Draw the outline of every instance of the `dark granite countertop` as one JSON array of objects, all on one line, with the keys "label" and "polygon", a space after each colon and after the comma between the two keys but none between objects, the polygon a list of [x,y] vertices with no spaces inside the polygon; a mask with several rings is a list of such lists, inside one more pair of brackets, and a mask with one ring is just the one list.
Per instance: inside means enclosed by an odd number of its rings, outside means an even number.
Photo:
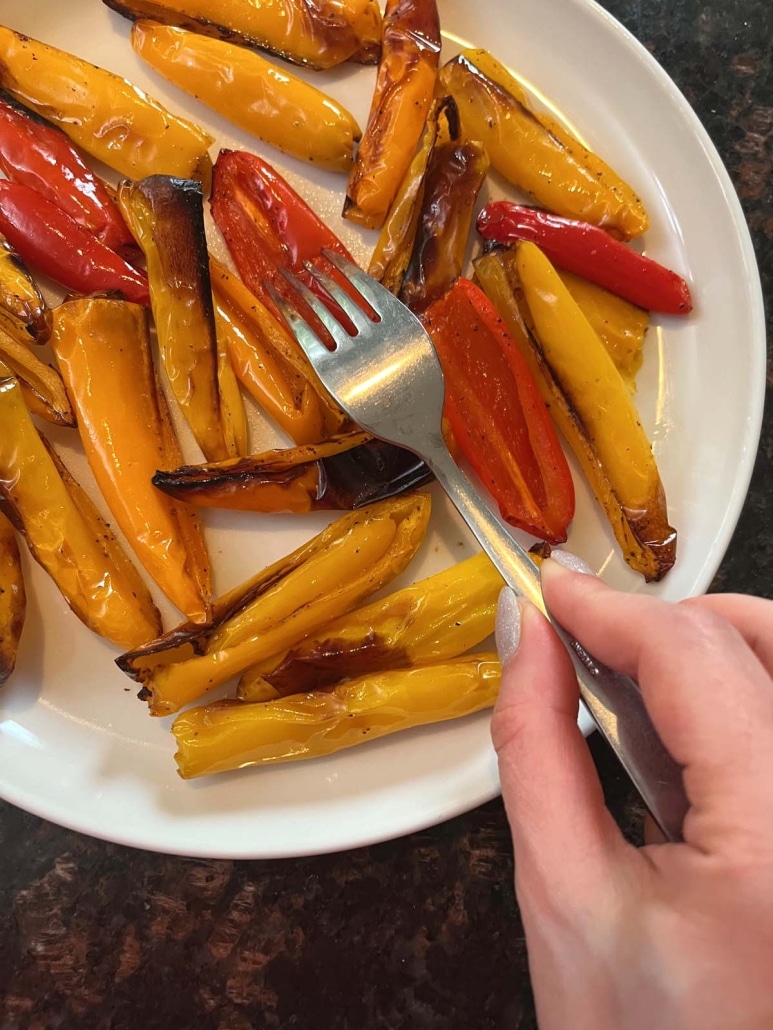
[{"label": "dark granite countertop", "polygon": [[[139,852],[79,836],[0,803],[0,1030],[82,1030],[144,1028],[226,1030],[271,1027],[329,1030],[456,1028],[530,1030],[535,1026],[523,937],[512,887],[512,856],[502,804],[498,800],[448,823],[404,839],[341,855],[290,861],[248,862],[186,860]],[[770,324],[773,299],[773,13],[769,0],[605,0],[605,4],[657,57],[694,106],[726,162],[749,220],[762,274]],[[739,527],[713,587],[773,596],[773,368],[769,356],[767,411],[756,471]],[[632,839],[639,839],[641,810],[602,743],[596,737],[590,742],[614,813]]]}]

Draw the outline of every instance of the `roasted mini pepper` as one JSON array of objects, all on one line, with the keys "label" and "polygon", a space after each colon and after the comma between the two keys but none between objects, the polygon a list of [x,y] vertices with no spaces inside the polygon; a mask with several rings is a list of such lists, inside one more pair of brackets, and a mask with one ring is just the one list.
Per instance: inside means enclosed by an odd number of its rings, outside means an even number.
[{"label": "roasted mini pepper", "polygon": [[122,294],[126,299],[141,303],[149,303],[147,278],[143,272],[130,265],[58,206],[27,186],[0,179],[0,231],[27,264],[52,278],[63,286],[78,293],[113,292]]},{"label": "roasted mini pepper", "polygon": [[47,120],[14,99],[11,95],[0,90],[0,168],[8,178],[31,188],[59,207],[111,249],[121,252],[134,247],[134,240],[105,186],[84,162],[66,134]]},{"label": "roasted mini pepper", "polygon": [[381,57],[367,126],[356,155],[355,164],[349,179],[343,213],[345,218],[372,228],[380,227],[385,219],[413,157],[434,98],[441,45],[440,26],[436,0],[386,0]]},{"label": "roasted mini pepper", "polygon": [[646,232],[648,218],[641,201],[630,187],[605,162],[586,148],[554,119],[533,107],[524,89],[509,71],[484,50],[468,49],[456,56],[440,70],[439,78],[442,90],[453,95],[459,109],[464,137],[481,142],[489,155],[493,167],[518,188],[533,196],[538,203],[558,214],[591,222],[628,239]]},{"label": "roasted mini pepper", "polygon": [[533,372],[555,422],[569,444],[609,520],[626,562],[648,580],[660,579],[674,565],[677,534],[668,521],[665,496],[657,466],[628,389],[607,351],[545,255],[533,243],[519,242],[514,253],[490,254],[476,262],[476,275],[507,322],[512,335]]},{"label": "roasted mini pepper", "polygon": [[354,117],[332,97],[294,75],[273,65],[255,52],[244,47],[182,29],[139,20],[132,28],[132,47],[147,63],[169,80],[239,127],[279,150],[327,170],[346,172],[352,167],[355,145],[362,135]]},{"label": "roasted mini pepper", "polygon": [[271,513],[282,512],[302,513],[319,510],[353,510],[425,484],[432,478],[427,466],[412,453],[368,436],[359,430],[315,444],[274,450],[240,459],[157,472],[153,480],[155,486],[172,496],[199,506]]},{"label": "roasted mini pepper", "polygon": [[643,359],[643,347],[649,324],[649,313],[599,286],[571,272],[559,272],[561,280],[603,343],[632,393],[636,393],[636,376],[640,369]]},{"label": "roasted mini pepper", "polygon": [[61,127],[77,145],[124,176],[136,179],[158,173],[202,179],[206,185],[212,170],[208,150],[214,139],[192,123],[174,116],[157,101],[125,79],[54,47],[0,25],[0,86],[26,105]]},{"label": "roasted mini pepper", "polygon": [[502,669],[495,653],[483,653],[466,656],[447,663],[374,673],[331,688],[254,704],[229,699],[190,710],[177,717],[172,728],[179,749],[175,755],[180,775],[186,779],[245,767],[324,756],[402,730],[461,717],[494,706],[499,687]]},{"label": "roasted mini pepper", "polygon": [[574,511],[574,490],[571,474],[534,378],[492,304],[481,290],[468,280],[460,277],[446,295],[429,308],[423,318],[440,358],[446,380],[445,412],[462,453],[495,499],[505,521],[552,543],[564,542]]},{"label": "roasted mini pepper", "polygon": [[439,300],[461,273],[466,255],[477,196],[489,170],[489,159],[481,145],[474,141],[442,143],[434,148],[427,167],[420,213],[411,258],[402,281],[399,298],[416,313],[421,313],[435,301]]},{"label": "roasted mini pepper", "polygon": [[484,238],[503,244],[524,240],[537,244],[555,266],[583,277],[643,309],[669,314],[687,314],[693,309],[689,286],[679,275],[633,250],[595,225],[560,217],[534,208],[499,201],[487,205],[481,212],[477,221],[478,230]]},{"label": "roasted mini pepper", "polygon": [[394,294],[398,293],[412,253],[424,193],[425,175],[431,154],[438,143],[457,138],[458,118],[455,103],[451,97],[435,98],[430,108],[417,150],[400,185],[371,256],[368,272]]},{"label": "roasted mini pepper", "polygon": [[34,342],[42,345],[49,339],[51,328],[51,312],[40,290],[19,255],[10,244],[0,235],[0,321],[11,334],[27,343]]},{"label": "roasted mini pepper", "polygon": [[229,680],[257,662],[291,645],[353,608],[404,570],[425,537],[430,511],[429,495],[416,494],[382,502],[341,518],[317,536],[213,604],[213,623],[205,628],[184,625],[118,660],[119,667],[143,684],[142,697],[148,699],[152,715],[167,715]]},{"label": "roasted mini pepper", "polygon": [[131,19],[145,18],[269,51],[289,61],[319,69],[328,68],[347,60],[376,63],[380,49],[381,15],[377,0],[272,0],[268,3],[251,0],[218,0],[216,7],[210,0],[102,0],[112,9]]},{"label": "roasted mini pepper", "polygon": [[146,585],[83,489],[76,483],[54,452],[45,445],[26,409],[16,380],[0,363],[0,504],[17,529],[22,533],[33,557],[49,574],[76,615],[90,628],[123,649],[136,647],[159,634],[162,622]]},{"label": "roasted mini pepper", "polygon": [[[333,275],[346,288],[350,288],[334,267],[322,254],[323,249],[331,250],[351,261],[352,257],[341,241],[279,173],[257,155],[244,151],[224,150],[220,152],[213,170],[211,211],[244,283],[274,313],[279,314],[265,285],[268,281],[284,296],[289,288],[282,275],[283,270],[293,272],[328,305],[333,303],[306,266],[307,262]],[[308,317],[316,325],[316,317],[312,312]],[[299,299],[292,294],[294,304]]]},{"label": "roasted mini pepper", "polygon": [[173,394],[205,457],[210,461],[235,456],[235,450],[225,431],[218,379],[218,350],[204,221],[202,188],[198,181],[177,179],[169,176],[152,176],[137,182],[123,182],[119,189],[119,204],[147,260],[153,315],[158,337],[160,354]]},{"label": "roasted mini pepper", "polygon": [[305,354],[283,324],[238,278],[214,258],[209,257],[218,339],[223,341],[228,350],[236,376],[258,404],[296,444],[309,444],[332,436],[346,421],[346,417],[324,390]]},{"label": "roasted mini pepper", "polygon": [[478,554],[430,577],[339,618],[292,648],[253,667],[243,674],[238,686],[238,698],[249,701],[262,701],[330,686],[343,680],[391,669],[401,669],[451,659],[478,645],[493,633],[498,596],[504,584],[502,578],[486,555]]},{"label": "roasted mini pepper", "polygon": [[7,330],[7,324],[0,319],[0,359],[17,378],[25,402],[30,412],[53,424],[70,427],[75,425],[75,417],[64,384],[58,371],[38,358],[28,346]]},{"label": "roasted mini pepper", "polygon": [[8,679],[15,666],[19,643],[25,619],[26,609],[26,595],[19,551],[15,531],[6,517],[0,511],[0,686]]},{"label": "roasted mini pepper", "polygon": [[158,467],[175,467],[182,459],[169,411],[153,367],[147,309],[124,301],[101,298],[68,300],[56,309],[52,345],[76,410],[81,440],[90,466],[102,494],[117,523],[148,573],[180,611],[195,623],[208,619],[211,590],[209,562],[203,533],[196,513],[184,504],[176,503],[152,487],[152,476]]}]

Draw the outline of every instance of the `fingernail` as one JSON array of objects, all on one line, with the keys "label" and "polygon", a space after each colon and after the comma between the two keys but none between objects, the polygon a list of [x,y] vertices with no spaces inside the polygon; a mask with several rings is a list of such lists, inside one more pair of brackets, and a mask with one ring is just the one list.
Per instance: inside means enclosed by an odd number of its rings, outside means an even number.
[{"label": "fingernail", "polygon": [[556,562],[562,567],[571,571],[591,575],[595,575],[593,569],[581,558],[571,552],[559,549],[553,549],[550,555],[550,559]]},{"label": "fingernail", "polygon": [[521,631],[521,609],[517,595],[512,588],[506,586],[501,591],[498,598],[495,627],[495,641],[500,660],[503,666],[507,665],[515,655],[519,647]]}]

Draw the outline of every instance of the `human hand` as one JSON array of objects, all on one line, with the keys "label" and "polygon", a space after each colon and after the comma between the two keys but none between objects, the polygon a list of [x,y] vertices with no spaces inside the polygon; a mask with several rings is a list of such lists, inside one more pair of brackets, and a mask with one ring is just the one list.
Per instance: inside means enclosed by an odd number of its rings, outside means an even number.
[{"label": "human hand", "polygon": [[604,804],[602,789],[585,741],[577,726],[579,692],[570,657],[542,613],[503,590],[496,638],[504,666],[501,689],[492,724],[505,805],[513,834],[516,890],[526,934],[540,1030],[769,1030],[773,1025],[773,602],[739,595],[710,595],[672,604],[649,597],[615,592],[594,576],[570,571],[550,559],[542,567],[544,597],[555,618],[601,661],[638,679],[648,710],[667,748],[682,766],[690,806],[684,825],[684,843],[648,845],[638,850],[626,842]]}]

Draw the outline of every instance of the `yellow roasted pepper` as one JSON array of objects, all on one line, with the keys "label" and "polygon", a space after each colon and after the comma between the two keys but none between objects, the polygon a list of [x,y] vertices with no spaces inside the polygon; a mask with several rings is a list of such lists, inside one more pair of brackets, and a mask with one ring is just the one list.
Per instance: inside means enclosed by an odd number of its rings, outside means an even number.
[{"label": "yellow roasted pepper", "polygon": [[236,376],[258,404],[296,444],[312,444],[335,434],[346,421],[346,417],[325,391],[304,353],[282,323],[255,296],[241,281],[214,257],[209,258],[218,337],[223,340],[229,352]]},{"label": "yellow roasted pepper", "polygon": [[[51,326],[51,315],[50,310],[36,283],[16,252],[6,240],[0,236],[0,326],[4,326],[13,336],[24,335],[27,342],[45,343],[50,336]],[[3,58],[0,53],[0,66]]]},{"label": "yellow roasted pepper", "polygon": [[185,466],[168,471],[159,470],[154,477],[154,485],[171,496],[198,506],[275,513],[304,513],[321,508],[331,508],[335,505],[315,503],[324,499],[326,481],[325,460],[351,450],[370,439],[366,433],[359,431],[332,438],[321,443],[271,450],[264,453],[207,465]]},{"label": "yellow roasted pepper", "polygon": [[427,494],[415,494],[376,504],[339,519],[317,536],[214,604],[213,622],[209,628],[182,627],[119,659],[119,667],[142,683],[153,716],[170,714],[270,655],[287,648],[335,618],[347,612],[403,571],[425,537],[431,505]]},{"label": "yellow roasted pepper", "polygon": [[245,405],[229,348],[218,329],[217,309],[215,309],[217,359],[217,375],[220,398],[220,407],[226,451],[239,457],[249,453],[249,429]]},{"label": "yellow roasted pepper", "polygon": [[427,166],[436,145],[440,142],[446,142],[453,138],[450,127],[458,121],[455,102],[449,97],[435,98],[430,108],[417,150],[400,185],[371,256],[368,272],[394,294],[398,293],[411,257],[423,199]]},{"label": "yellow roasted pepper", "polygon": [[17,378],[26,404],[30,412],[55,425],[71,427],[75,425],[75,415],[68,399],[64,384],[58,371],[38,358],[19,337],[25,331],[17,327],[13,329],[11,324],[0,320],[0,359]]},{"label": "yellow roasted pepper", "polygon": [[519,189],[531,195],[538,203],[557,214],[599,225],[626,240],[646,232],[648,218],[642,203],[630,186],[596,155],[586,148],[554,119],[533,107],[524,89],[511,73],[485,50],[467,49],[444,65],[439,74],[440,88],[453,96],[459,108],[463,137],[482,143],[489,155],[492,166]]},{"label": "yellow roasted pepper", "polygon": [[214,139],[193,124],[172,114],[157,101],[125,79],[54,47],[0,25],[0,86],[61,128],[85,151],[127,177],[138,179],[155,173],[201,179],[207,186],[211,176],[211,160],[207,151]]},{"label": "yellow roasted pepper", "polygon": [[439,20],[436,0],[387,0],[384,18],[382,52],[367,126],[356,155],[355,164],[349,179],[343,213],[345,218],[371,228],[378,228],[383,224],[413,158],[434,98],[441,43]]},{"label": "yellow roasted pepper", "polygon": [[22,532],[33,556],[52,578],[73,610],[87,626],[121,648],[133,648],[156,636],[161,628],[160,616],[141,577],[86,494],[39,435],[25,407],[16,379],[0,363],[0,502],[18,530]]},{"label": "yellow roasted pepper", "polygon": [[182,460],[165,398],[153,369],[147,308],[118,299],[85,298],[66,301],[56,309],[52,345],[77,413],[80,436],[89,464],[107,505],[143,566],[171,601],[193,622],[208,620],[211,589],[209,560],[201,526],[196,511],[153,488],[152,477],[157,469],[173,467]]},{"label": "yellow roasted pepper", "polygon": [[588,280],[569,272],[557,270],[563,283],[605,346],[617,368],[633,394],[636,390],[636,378],[643,360],[643,346],[649,323],[649,313]]},{"label": "yellow roasted pepper", "polygon": [[329,686],[343,680],[390,669],[404,668],[453,658],[478,645],[494,631],[497,599],[505,582],[485,554],[479,554],[430,577],[347,614],[288,650],[253,667],[243,674],[238,686],[238,698],[248,701],[263,701]]},{"label": "yellow roasted pepper", "polygon": [[380,51],[381,16],[377,0],[270,0],[264,3],[253,0],[218,0],[216,5],[210,0],[103,0],[108,6],[130,19],[145,18],[272,52],[292,62],[320,69],[331,67],[349,59],[374,64]]},{"label": "yellow roasted pepper", "polygon": [[162,362],[174,396],[204,455],[211,462],[236,456],[233,438],[228,439],[224,423],[218,379],[218,349],[204,223],[202,190],[199,182],[162,176],[152,176],[137,182],[122,182],[118,194],[120,208],[146,258],[153,314]]},{"label": "yellow roasted pepper", "polygon": [[24,623],[26,608],[26,597],[20,556],[14,529],[6,517],[0,511],[0,686],[6,681],[15,667],[19,642]]},{"label": "yellow roasted pepper", "polygon": [[609,520],[626,562],[648,580],[659,580],[674,564],[676,553],[676,532],[668,523],[664,491],[652,451],[637,414],[628,387],[600,339],[546,257],[533,243],[518,243],[514,258],[495,252],[476,262],[476,276],[504,319],[535,376],[552,418],[569,444]]},{"label": "yellow roasted pepper", "polygon": [[350,112],[328,95],[296,76],[272,64],[252,50],[193,32],[148,21],[137,21],[132,30],[132,45],[136,53],[166,78],[244,130],[277,149],[327,170],[348,172],[352,165],[355,145],[361,136],[359,126]]},{"label": "yellow roasted pepper", "polygon": [[370,674],[332,688],[259,703],[225,700],[185,712],[176,719],[172,728],[178,747],[176,758],[180,775],[186,779],[250,766],[320,757],[402,730],[457,718],[494,706],[501,677],[501,667],[495,653],[479,653],[460,658],[453,662]]}]

